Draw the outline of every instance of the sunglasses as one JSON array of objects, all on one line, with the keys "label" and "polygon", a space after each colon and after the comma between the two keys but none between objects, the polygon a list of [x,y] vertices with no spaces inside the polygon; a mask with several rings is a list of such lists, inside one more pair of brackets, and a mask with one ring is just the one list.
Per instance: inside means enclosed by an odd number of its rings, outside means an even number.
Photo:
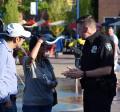
[{"label": "sunglasses", "polygon": [[25,37],[23,36],[19,36],[19,38],[25,39]]}]

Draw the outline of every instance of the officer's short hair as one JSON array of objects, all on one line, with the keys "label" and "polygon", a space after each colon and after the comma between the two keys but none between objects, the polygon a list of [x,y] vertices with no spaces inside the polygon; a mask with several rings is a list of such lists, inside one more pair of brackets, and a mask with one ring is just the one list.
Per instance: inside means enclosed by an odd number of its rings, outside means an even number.
[{"label": "officer's short hair", "polygon": [[96,29],[96,22],[92,16],[90,15],[85,15],[87,16],[83,16],[79,18],[76,22],[76,23],[80,24],[84,24],[89,27],[95,27]]},{"label": "officer's short hair", "polygon": [[81,16],[81,17],[77,19],[76,23],[81,23],[85,22],[86,19],[92,18],[92,16],[90,15],[84,15],[86,16]]}]

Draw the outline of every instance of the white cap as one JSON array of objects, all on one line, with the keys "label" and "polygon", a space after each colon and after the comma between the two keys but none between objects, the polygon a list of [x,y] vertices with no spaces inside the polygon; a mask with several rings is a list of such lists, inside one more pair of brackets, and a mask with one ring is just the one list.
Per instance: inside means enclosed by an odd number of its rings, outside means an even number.
[{"label": "white cap", "polygon": [[31,32],[25,30],[23,26],[21,24],[17,23],[10,23],[10,25],[9,23],[5,29],[6,34],[5,32],[5,34],[10,37],[17,37],[22,36],[26,38],[27,38],[31,36]]}]

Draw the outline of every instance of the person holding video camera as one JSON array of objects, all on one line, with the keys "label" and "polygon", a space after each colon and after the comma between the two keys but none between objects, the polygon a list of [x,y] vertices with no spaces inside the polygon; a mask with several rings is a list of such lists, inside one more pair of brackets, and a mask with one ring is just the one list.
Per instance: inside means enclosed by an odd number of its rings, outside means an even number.
[{"label": "person holding video camera", "polygon": [[90,16],[86,16],[79,18],[77,21],[78,26],[78,30],[81,29],[80,33],[82,33],[82,37],[86,40],[82,50],[81,64],[81,68],[80,69],[76,68],[67,68],[70,70],[63,72],[63,74],[64,76],[72,78],[81,78],[80,80],[83,91],[83,98],[84,112],[110,112],[113,99],[116,94],[116,76],[114,72],[114,45],[113,41],[111,41],[109,37],[97,31],[96,24],[95,20]]},{"label": "person holding video camera", "polygon": [[46,44],[44,40],[44,37],[36,38],[37,37],[32,37],[30,41],[29,48],[30,52],[30,56],[24,57],[23,62],[23,66],[25,78],[25,85],[23,97],[23,109],[22,107],[23,112],[50,112],[52,111],[52,107],[54,102],[53,95],[53,89],[57,86],[57,82],[56,78],[54,74],[53,68],[50,62],[46,56],[45,52],[48,50],[49,45]]}]

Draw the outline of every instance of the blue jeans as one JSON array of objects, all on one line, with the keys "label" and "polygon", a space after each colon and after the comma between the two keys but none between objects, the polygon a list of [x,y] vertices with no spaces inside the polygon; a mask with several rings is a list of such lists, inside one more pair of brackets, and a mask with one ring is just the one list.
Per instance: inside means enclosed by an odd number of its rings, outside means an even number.
[{"label": "blue jeans", "polygon": [[4,103],[0,103],[0,112],[17,112],[17,109],[16,102],[12,102],[12,106],[7,108],[7,106],[6,108]]},{"label": "blue jeans", "polygon": [[31,106],[25,105],[23,105],[23,109],[22,107],[23,112],[51,112],[52,108],[52,106],[47,106],[49,105],[45,106],[35,106],[29,105]]}]

